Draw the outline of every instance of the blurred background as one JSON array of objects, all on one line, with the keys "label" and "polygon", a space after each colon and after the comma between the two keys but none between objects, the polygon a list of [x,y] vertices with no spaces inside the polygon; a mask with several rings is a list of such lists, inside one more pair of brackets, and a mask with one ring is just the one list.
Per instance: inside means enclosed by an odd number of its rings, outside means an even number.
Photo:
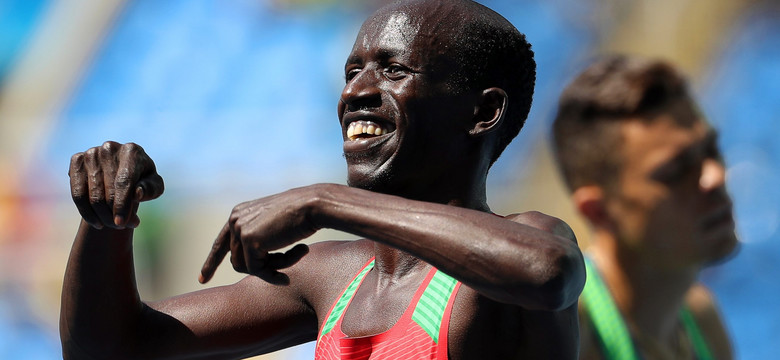
[{"label": "blurred background", "polygon": [[[201,288],[196,279],[210,245],[235,203],[318,182],[344,183],[345,171],[335,109],[343,83],[343,65],[362,20],[381,1],[309,0],[0,0],[0,359],[61,359],[57,326],[62,276],[79,217],[70,199],[67,172],[70,156],[107,140],[139,143],[154,160],[166,183],[166,195],[141,207],[142,226],[136,232],[137,271],[143,298],[157,299]],[[718,296],[739,359],[774,359],[780,351],[780,146],[780,2],[754,0],[484,0],[484,4],[501,13],[527,35],[536,53],[538,76],[534,105],[526,127],[491,171],[489,200],[498,214],[535,209],[563,218],[572,225],[585,248],[589,230],[571,208],[550,157],[548,135],[558,94],[566,82],[598,55],[611,52],[637,53],[670,59],[688,73],[704,110],[720,134],[742,247],[734,259],[703,272],[702,279]],[[313,344],[306,344],[262,359],[312,359]],[[228,266],[221,267],[213,284],[227,284],[241,278]],[[324,230],[308,241],[352,236]]]}]

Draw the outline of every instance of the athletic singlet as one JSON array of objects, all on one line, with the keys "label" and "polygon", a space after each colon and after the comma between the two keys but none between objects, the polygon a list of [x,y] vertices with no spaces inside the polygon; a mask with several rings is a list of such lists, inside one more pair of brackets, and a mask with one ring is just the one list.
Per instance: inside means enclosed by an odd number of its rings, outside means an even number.
[{"label": "athletic singlet", "polygon": [[[638,360],[642,358],[636,350],[628,329],[620,313],[600,275],[591,260],[586,257],[585,262],[587,275],[585,287],[581,296],[586,311],[593,325],[595,332],[601,343],[603,354],[609,360]],[[688,337],[692,343],[695,356],[699,360],[709,360],[713,358],[708,346],[689,309],[684,305],[680,312],[680,320]]]},{"label": "athletic singlet", "polygon": [[332,307],[319,333],[315,351],[315,360],[333,360],[337,359],[360,360],[375,359],[390,360],[419,359],[442,360],[448,359],[447,342],[450,316],[454,300],[461,283],[433,267],[415,294],[409,306],[395,325],[385,332],[371,336],[352,338],[344,334],[341,329],[344,314],[358,288],[367,274],[375,266],[373,257],[355,277]]}]

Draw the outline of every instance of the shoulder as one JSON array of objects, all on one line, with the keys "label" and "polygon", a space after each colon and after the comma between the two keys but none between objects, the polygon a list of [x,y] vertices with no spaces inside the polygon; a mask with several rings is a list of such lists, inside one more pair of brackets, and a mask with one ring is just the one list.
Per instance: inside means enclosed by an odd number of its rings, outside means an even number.
[{"label": "shoulder", "polygon": [[315,243],[310,245],[309,253],[301,259],[299,263],[289,269],[291,284],[297,289],[299,294],[319,313],[323,309],[327,310],[335,299],[359,271],[373,256],[373,242],[366,240],[357,240],[355,241],[328,241]]},{"label": "shoulder", "polygon": [[562,220],[556,217],[548,215],[538,211],[527,211],[529,212],[518,213],[507,215],[505,218],[512,221],[530,226],[538,229],[543,230],[568,239],[572,240],[576,242],[576,238],[574,232],[568,224]]},{"label": "shoulder", "polygon": [[578,307],[579,332],[580,340],[579,360],[597,360],[603,358],[601,351],[601,343],[593,327],[592,320],[589,313],[581,301],[580,300]]},{"label": "shoulder", "polygon": [[576,305],[557,311],[540,311],[530,310],[514,305],[498,302],[483,295],[464,284],[457,295],[451,317],[449,336],[450,358],[487,359],[576,359],[579,343],[577,313]]},{"label": "shoulder", "polygon": [[717,359],[731,359],[732,355],[731,342],[721,316],[715,299],[712,293],[702,284],[696,284],[687,292],[685,300],[686,304],[691,312],[697,325],[714,355]]}]

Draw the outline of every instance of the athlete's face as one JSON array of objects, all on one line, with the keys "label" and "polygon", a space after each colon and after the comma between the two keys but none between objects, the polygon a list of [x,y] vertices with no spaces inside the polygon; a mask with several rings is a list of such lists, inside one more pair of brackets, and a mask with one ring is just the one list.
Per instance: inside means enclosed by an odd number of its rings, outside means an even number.
[{"label": "athlete's face", "polygon": [[430,183],[443,176],[462,159],[467,133],[465,125],[471,118],[476,97],[472,94],[456,94],[447,84],[452,69],[445,61],[443,46],[449,42],[441,28],[434,29],[437,15],[422,8],[413,16],[404,11],[384,11],[376,14],[364,23],[345,66],[346,82],[339,103],[338,110],[344,141],[344,152],[348,166],[348,181],[350,185],[385,192],[403,192],[422,183]]},{"label": "athlete's face", "polygon": [[[608,213],[615,222],[622,241],[637,249],[650,258],[659,261],[658,265],[673,268],[702,265],[722,259],[734,249],[736,242],[731,201],[725,189],[725,170],[718,150],[715,131],[702,119],[690,101],[684,100],[672,106],[669,112],[660,116],[657,121],[647,124],[637,120],[622,124],[621,168],[617,188],[608,202]],[[672,118],[685,119],[683,126]]]}]

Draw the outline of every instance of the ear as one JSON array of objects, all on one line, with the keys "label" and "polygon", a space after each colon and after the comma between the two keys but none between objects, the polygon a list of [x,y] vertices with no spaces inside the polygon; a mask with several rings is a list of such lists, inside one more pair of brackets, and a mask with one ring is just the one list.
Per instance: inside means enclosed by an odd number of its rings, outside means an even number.
[{"label": "ear", "polygon": [[572,198],[573,202],[578,211],[592,223],[596,227],[605,226],[609,223],[609,218],[606,209],[606,201],[604,192],[601,187],[594,185],[588,185],[577,188],[573,193]]},{"label": "ear", "polygon": [[502,88],[493,87],[483,90],[474,112],[474,117],[469,129],[469,134],[473,136],[481,136],[499,128],[505,116],[508,103],[508,97],[506,93]]}]

